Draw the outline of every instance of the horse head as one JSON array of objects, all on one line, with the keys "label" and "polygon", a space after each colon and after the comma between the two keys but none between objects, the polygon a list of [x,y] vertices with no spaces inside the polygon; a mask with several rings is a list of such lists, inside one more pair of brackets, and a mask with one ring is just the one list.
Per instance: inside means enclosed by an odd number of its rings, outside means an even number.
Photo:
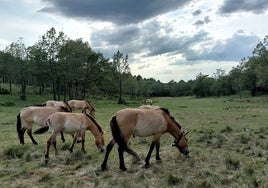
[{"label": "horse head", "polygon": [[105,151],[105,147],[103,135],[103,132],[101,132],[100,135],[95,138],[95,143],[97,147],[100,152],[104,152]]},{"label": "horse head", "polygon": [[187,145],[188,140],[187,140],[186,136],[188,133],[189,132],[184,133],[186,132],[182,131],[177,139],[175,139],[172,145],[172,146],[176,146],[179,150],[179,151],[185,155],[188,155],[189,154],[188,143]]}]

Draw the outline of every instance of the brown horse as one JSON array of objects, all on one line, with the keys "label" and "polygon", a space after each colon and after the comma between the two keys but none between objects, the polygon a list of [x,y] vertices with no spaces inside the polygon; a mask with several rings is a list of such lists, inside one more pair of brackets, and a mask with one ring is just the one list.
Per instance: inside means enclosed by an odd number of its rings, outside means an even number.
[{"label": "brown horse", "polygon": [[127,170],[124,163],[124,159],[123,155],[124,151],[134,156],[138,161],[139,159],[138,154],[128,147],[128,142],[132,134],[141,137],[154,136],[148,153],[145,159],[145,163],[144,167],[147,168],[150,166],[149,162],[152,151],[156,146],[156,160],[161,160],[159,154],[160,142],[160,138],[163,133],[168,132],[175,138],[173,145],[177,147],[181,153],[188,156],[189,153],[186,136],[187,133],[181,132],[181,126],[170,114],[168,110],[163,108],[147,109],[134,109],[129,108],[118,111],[113,117],[110,122],[110,126],[111,128],[113,137],[109,143],[106,148],[106,152],[104,160],[101,166],[102,170],[106,169],[109,154],[113,147],[116,142],[119,146],[118,151],[120,164],[119,168],[123,171]]},{"label": "brown horse", "polygon": [[74,133],[80,133],[82,136],[82,151],[85,152],[84,144],[85,140],[85,131],[87,130],[91,131],[91,132],[95,138],[95,143],[98,148],[101,152],[105,150],[103,134],[101,127],[93,117],[87,114],[81,113],[72,113],[56,112],[48,117],[45,123],[44,127],[43,127],[39,129],[34,132],[36,134],[40,134],[45,132],[48,131],[49,127],[51,128],[52,134],[48,140],[47,143],[47,148],[45,156],[46,162],[47,164],[49,157],[49,149],[51,144],[53,144],[55,151],[55,156],[56,154],[57,156],[58,152],[56,145],[56,137],[58,133],[62,131],[62,132],[70,134],[75,134],[75,137],[73,139],[72,145],[70,146],[69,151],[72,152],[73,150],[74,144],[76,141],[77,134]]},{"label": "brown horse", "polygon": [[146,100],[145,98],[145,104],[148,105],[152,105],[153,102],[151,98],[147,98]]},{"label": "brown horse", "polygon": [[85,100],[69,100],[68,102],[69,106],[73,109],[71,110],[78,109],[82,109],[82,113],[86,113],[86,110],[89,110],[89,112],[94,118],[95,113],[95,109],[94,108],[89,101]]},{"label": "brown horse", "polygon": [[[28,134],[33,144],[37,144],[37,143],[33,137],[32,134],[32,128],[33,124],[36,124],[40,126],[43,126],[45,121],[48,117],[50,115],[56,112],[70,112],[69,110],[63,107],[49,107],[43,106],[45,107],[35,106],[29,106],[31,107],[26,107],[20,110],[20,111],[17,116],[17,131],[20,141],[21,144],[24,144],[24,134],[27,129],[27,134]],[[62,133],[62,139],[64,142],[64,138]],[[23,127],[22,125],[23,123]]]}]

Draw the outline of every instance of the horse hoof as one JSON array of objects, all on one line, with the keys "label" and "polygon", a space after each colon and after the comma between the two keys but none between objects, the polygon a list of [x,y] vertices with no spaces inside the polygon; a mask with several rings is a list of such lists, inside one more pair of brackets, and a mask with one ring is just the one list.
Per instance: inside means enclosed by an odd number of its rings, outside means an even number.
[{"label": "horse hoof", "polygon": [[120,167],[120,170],[124,172],[128,170],[127,169],[126,167]]},{"label": "horse hoof", "polygon": [[101,166],[101,171],[103,171],[107,170],[107,167]]},{"label": "horse hoof", "polygon": [[156,158],[156,161],[160,163],[161,162],[162,162],[161,158]]},{"label": "horse hoof", "polygon": [[45,158],[45,165],[47,165],[48,164],[49,158]]},{"label": "horse hoof", "polygon": [[147,169],[151,166],[149,164],[145,164],[144,167],[146,169]]}]

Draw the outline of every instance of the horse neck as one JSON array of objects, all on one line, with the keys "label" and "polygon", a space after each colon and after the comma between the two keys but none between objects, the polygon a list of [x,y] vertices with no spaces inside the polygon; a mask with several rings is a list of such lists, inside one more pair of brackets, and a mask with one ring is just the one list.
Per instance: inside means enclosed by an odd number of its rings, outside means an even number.
[{"label": "horse neck", "polygon": [[88,102],[87,101],[88,110],[89,108],[90,112],[94,110],[93,106]]},{"label": "horse neck", "polygon": [[101,132],[98,127],[98,125],[97,125],[93,122],[91,121],[89,124],[89,129],[95,138],[98,136],[100,136]]},{"label": "horse neck", "polygon": [[179,135],[180,137],[181,132],[181,128],[176,125],[176,123],[171,120],[169,120],[168,125],[167,133],[168,131],[174,138],[178,139]]}]

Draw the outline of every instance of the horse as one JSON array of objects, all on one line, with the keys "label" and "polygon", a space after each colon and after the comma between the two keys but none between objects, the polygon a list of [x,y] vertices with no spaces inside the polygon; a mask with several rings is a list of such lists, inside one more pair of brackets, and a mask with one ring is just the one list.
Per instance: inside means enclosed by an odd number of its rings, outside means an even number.
[{"label": "horse", "polygon": [[103,152],[105,149],[104,141],[103,132],[101,127],[97,122],[91,115],[82,113],[74,113],[56,112],[48,117],[44,124],[44,126],[33,133],[37,134],[41,134],[45,132],[50,128],[52,132],[52,134],[48,140],[47,143],[47,147],[45,155],[46,165],[49,159],[49,149],[51,144],[53,144],[55,151],[55,156],[56,154],[57,156],[58,152],[56,145],[56,137],[58,133],[62,131],[62,132],[75,135],[73,139],[73,141],[69,149],[70,152],[72,152],[78,134],[74,134],[79,132],[82,136],[82,152],[86,153],[84,146],[85,138],[85,134],[86,130],[88,130],[92,133],[95,138],[95,143],[99,150],[99,151]]},{"label": "horse", "polygon": [[[44,126],[43,125],[48,116],[56,112],[70,112],[69,109],[67,109],[63,107],[58,107],[34,106],[31,106],[23,108],[20,111],[17,115],[17,132],[19,137],[20,143],[20,144],[24,144],[24,134],[27,129],[27,133],[31,140],[33,144],[37,145],[37,143],[33,137],[32,134],[32,128],[33,124],[36,124],[40,126]],[[63,134],[60,135],[63,137],[61,137],[63,141],[65,140]],[[23,123],[23,127],[22,125]]]},{"label": "horse", "polygon": [[95,109],[94,108],[89,101],[85,100],[69,100],[68,102],[69,106],[73,109],[71,110],[78,109],[82,109],[82,113],[86,113],[87,108],[88,109],[90,114],[94,117],[95,113]]},{"label": "horse", "polygon": [[151,98],[147,98],[145,101],[145,104],[148,105],[152,105],[153,102]]},{"label": "horse", "polygon": [[102,172],[107,169],[107,162],[109,154],[113,147],[116,142],[119,146],[118,149],[119,159],[120,167],[119,165],[120,170],[125,171],[128,169],[125,166],[123,154],[126,152],[132,155],[139,161],[140,159],[136,152],[131,149],[128,145],[128,142],[132,134],[133,135],[141,137],[154,136],[150,146],[149,151],[145,159],[145,163],[144,167],[149,169],[150,165],[149,161],[154,147],[156,147],[156,160],[161,160],[159,153],[160,145],[160,138],[163,133],[167,132],[171,134],[175,139],[173,146],[176,146],[179,150],[179,151],[185,155],[189,154],[186,135],[181,129],[181,126],[174,118],[169,112],[168,109],[161,108],[149,109],[128,108],[117,111],[113,116],[110,121],[110,125],[112,133],[112,138],[106,148],[105,157],[101,165]]}]

